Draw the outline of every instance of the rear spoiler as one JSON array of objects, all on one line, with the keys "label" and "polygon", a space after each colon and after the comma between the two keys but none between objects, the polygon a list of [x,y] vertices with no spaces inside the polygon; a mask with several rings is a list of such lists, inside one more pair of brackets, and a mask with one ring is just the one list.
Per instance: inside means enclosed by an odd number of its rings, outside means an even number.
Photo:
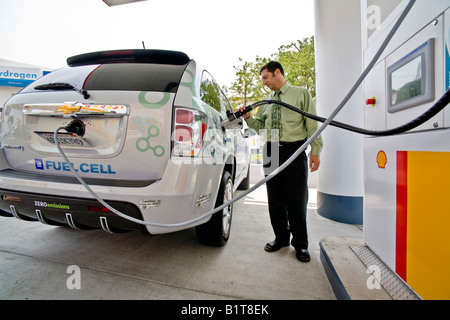
[{"label": "rear spoiler", "polygon": [[97,64],[122,63],[150,63],[163,64],[182,65],[186,64],[191,60],[187,54],[177,51],[162,50],[142,49],[132,49],[128,50],[122,50],[102,51],[83,54],[70,57],[67,60],[67,64],[72,67],[79,66]]}]

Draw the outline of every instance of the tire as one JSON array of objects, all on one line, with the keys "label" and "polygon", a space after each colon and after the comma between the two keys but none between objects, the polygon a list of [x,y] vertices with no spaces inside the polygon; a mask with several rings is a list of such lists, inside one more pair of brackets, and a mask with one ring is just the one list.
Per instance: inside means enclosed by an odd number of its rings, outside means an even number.
[{"label": "tire", "polygon": [[[209,246],[221,247],[226,244],[230,236],[232,215],[233,205],[229,205],[229,206],[213,214],[208,222],[202,225],[196,227],[196,232],[198,240],[203,244]],[[231,176],[229,172],[225,171],[222,178],[215,206],[216,208],[222,204],[227,202],[233,198],[233,185]]]}]

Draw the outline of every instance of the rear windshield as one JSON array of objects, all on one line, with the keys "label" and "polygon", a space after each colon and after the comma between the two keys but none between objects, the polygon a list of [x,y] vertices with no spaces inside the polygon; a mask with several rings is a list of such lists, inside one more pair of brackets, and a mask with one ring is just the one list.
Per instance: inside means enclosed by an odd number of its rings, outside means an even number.
[{"label": "rear windshield", "polygon": [[185,65],[180,66],[176,65],[148,64],[105,64],[98,67],[90,74],[85,83],[84,89],[88,90],[127,90],[169,92],[175,92],[181,79],[182,74],[185,68]]},{"label": "rear windshield", "polygon": [[66,67],[55,71],[39,79],[23,90],[22,92],[41,92],[43,91],[33,89],[37,86],[50,83],[68,83],[79,89],[94,90],[141,91],[176,92],[186,65],[151,64],[131,63],[118,63],[114,64],[93,65],[74,67]]}]

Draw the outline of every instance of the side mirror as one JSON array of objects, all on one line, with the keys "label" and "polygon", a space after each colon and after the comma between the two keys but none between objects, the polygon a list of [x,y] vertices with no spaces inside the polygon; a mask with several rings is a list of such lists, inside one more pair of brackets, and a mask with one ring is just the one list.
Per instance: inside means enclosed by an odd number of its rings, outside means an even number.
[{"label": "side mirror", "polygon": [[254,130],[250,128],[247,128],[245,129],[243,134],[244,138],[248,138],[256,135],[256,134],[255,130]]}]

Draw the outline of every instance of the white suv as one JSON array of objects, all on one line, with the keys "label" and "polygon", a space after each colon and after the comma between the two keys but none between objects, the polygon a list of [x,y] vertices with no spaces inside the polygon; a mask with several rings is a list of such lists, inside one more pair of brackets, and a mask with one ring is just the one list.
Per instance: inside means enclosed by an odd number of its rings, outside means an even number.
[{"label": "white suv", "polygon": [[[102,228],[110,233],[137,230],[151,234],[167,233],[196,226],[198,240],[207,245],[220,246],[226,243],[230,233],[232,205],[200,221],[181,227],[169,226],[194,220],[232,198],[236,186],[248,188],[250,152],[241,123],[232,129],[223,127],[222,122],[232,110],[228,100],[210,74],[182,52],[158,50],[121,50],[89,53],[67,58],[68,66],[55,71],[37,80],[9,100],[3,108],[2,117],[0,163],[0,215],[32,220],[52,225],[67,225],[76,229]],[[98,196],[119,211],[131,217],[148,222],[144,225],[122,218],[101,205],[78,181],[56,147],[53,133],[62,126],[68,129],[58,134],[58,142],[76,171]]]}]

